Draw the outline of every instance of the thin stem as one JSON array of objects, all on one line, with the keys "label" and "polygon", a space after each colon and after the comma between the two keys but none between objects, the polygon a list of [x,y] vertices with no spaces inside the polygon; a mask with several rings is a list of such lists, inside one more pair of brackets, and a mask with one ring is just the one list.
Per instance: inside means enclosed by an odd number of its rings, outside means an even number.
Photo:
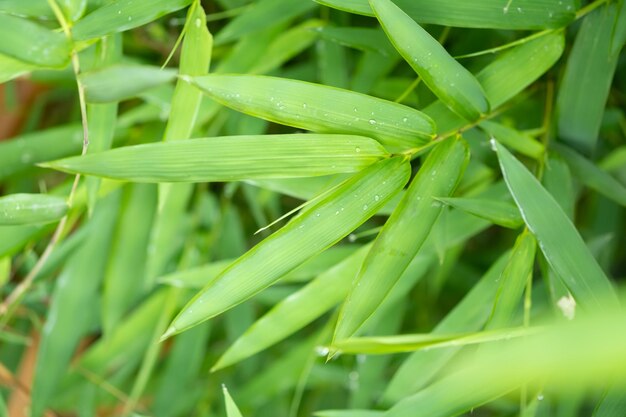
[{"label": "thin stem", "polygon": [[577,11],[575,18],[577,20],[585,16],[604,4],[609,2],[611,0],[598,0],[594,2],[593,2],[582,8]]},{"label": "thin stem", "polygon": [[[51,238],[42,255],[28,274],[5,300],[0,307],[1,325],[7,323],[16,304],[31,286],[34,280],[41,270],[56,246],[62,238],[69,214],[66,214],[59,222]],[[87,115],[85,94],[84,87],[79,79],[80,69],[80,65],[77,49],[73,46],[71,57],[71,61],[77,85],[83,132],[83,143],[81,155],[85,155],[88,149],[89,143],[89,133]],[[70,27],[61,10],[54,0],[47,0],[64,32],[69,41],[73,44]],[[78,173],[74,178],[71,190],[67,200],[70,207],[72,206],[80,178]]]},{"label": "thin stem", "polygon": [[526,43],[530,41],[544,36],[551,33],[555,32],[561,29],[550,29],[534,33],[526,37],[522,38],[516,40],[500,46],[479,51],[467,54],[456,56],[453,58],[458,59],[470,58],[498,52]]}]

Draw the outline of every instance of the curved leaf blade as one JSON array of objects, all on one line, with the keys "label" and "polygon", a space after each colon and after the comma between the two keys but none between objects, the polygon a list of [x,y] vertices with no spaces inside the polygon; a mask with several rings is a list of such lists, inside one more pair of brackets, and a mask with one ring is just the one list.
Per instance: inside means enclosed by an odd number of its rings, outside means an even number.
[{"label": "curved leaf blade", "polygon": [[162,84],[170,82],[176,78],[176,71],[171,69],[163,69],[155,66],[137,65],[127,65],[119,64],[100,69],[82,74],[79,77],[84,87],[86,100],[93,103],[103,103],[120,101],[134,97],[147,90]]},{"label": "curved leaf blade", "polygon": [[12,194],[0,198],[0,226],[33,224],[54,222],[61,219],[66,213],[68,209],[67,202],[62,198],[50,195],[40,194]]},{"label": "curved leaf blade", "polygon": [[184,141],[171,141],[124,147],[99,153],[54,161],[42,165],[67,172],[137,182],[193,182],[234,181],[259,178],[288,178],[317,176],[358,171],[388,156],[380,144],[370,138],[342,135],[313,135],[296,134],[292,135],[259,135],[207,138]]},{"label": "curved leaf blade", "polygon": [[515,229],[519,227],[524,223],[518,208],[512,203],[493,199],[481,198],[445,198],[439,197],[438,200],[446,204],[459,209],[476,216],[486,219],[495,224],[505,227]]},{"label": "curved leaf blade", "polygon": [[23,18],[0,13],[0,38],[3,40],[0,43],[0,52],[9,56],[30,64],[38,65],[48,67],[62,67],[69,63],[71,48],[70,44],[66,37],[63,33],[52,31],[40,25]]},{"label": "curved leaf blade", "polygon": [[440,144],[430,153],[402,199],[379,234],[353,283],[352,288],[340,312],[333,340],[342,340],[355,334],[380,305],[422,246],[442,210],[442,204],[433,200],[433,197],[451,194],[459,183],[469,159],[469,150],[465,141],[459,137],[446,140]]},{"label": "curved leaf blade", "polygon": [[552,268],[566,285],[578,303],[584,308],[600,310],[617,305],[617,299],[612,286],[604,272],[587,248],[582,238],[573,224],[556,201],[541,185],[537,180],[506,148],[493,141],[505,181],[529,229],[535,236],[544,255]]},{"label": "curved leaf blade", "polygon": [[336,243],[373,215],[407,183],[409,175],[409,164],[404,158],[396,157],[381,161],[367,168],[349,179],[322,200],[297,216],[287,225],[254,247],[236,261],[216,279],[208,285],[191,300],[174,320],[166,336],[180,332],[215,316],[246,300],[263,289],[271,285],[300,264]]},{"label": "curved leaf blade", "polygon": [[175,11],[181,9],[190,4],[193,0],[120,0],[107,4],[93,11],[76,22],[72,29],[72,36],[74,40],[81,41],[101,37],[114,33],[129,30],[143,25]]},{"label": "curved leaf blade", "polygon": [[443,46],[417,23],[390,0],[370,0],[370,4],[376,16],[393,45],[409,64],[419,75],[424,82],[435,94],[438,98],[459,115],[470,121],[476,120],[490,111],[490,106],[482,87],[475,77],[466,69],[447,53]]},{"label": "curved leaf blade", "polygon": [[[512,5],[508,7],[506,1],[498,0],[480,0],[480,2],[470,2],[463,0],[395,0],[396,4],[410,16],[418,22],[424,24],[434,24],[446,26],[501,29],[526,29],[531,30],[563,27],[575,19],[573,0],[556,1],[552,0],[525,0],[522,6]],[[314,0],[318,3],[353,13],[365,15],[374,15],[367,0]]]},{"label": "curved leaf blade", "polygon": [[226,106],[247,114],[274,122],[319,133],[356,134],[371,137],[380,141],[391,152],[402,151],[425,143],[434,138],[435,126],[431,119],[418,111],[402,105],[351,91],[300,81],[263,76],[233,75],[210,75],[202,77],[186,78],[212,98]]}]

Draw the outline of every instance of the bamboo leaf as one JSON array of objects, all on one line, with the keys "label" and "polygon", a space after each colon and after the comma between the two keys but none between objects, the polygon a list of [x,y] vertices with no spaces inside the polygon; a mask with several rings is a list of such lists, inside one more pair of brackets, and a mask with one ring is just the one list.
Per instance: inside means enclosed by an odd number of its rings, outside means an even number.
[{"label": "bamboo leaf", "polygon": [[315,29],[321,29],[325,23],[322,20],[312,19],[286,31],[271,42],[264,53],[264,60],[253,67],[250,71],[251,74],[264,74],[281,67],[281,66],[313,44],[318,37],[315,32]]},{"label": "bamboo leaf", "polygon": [[480,127],[481,127],[499,142],[516,151],[522,154],[533,158],[538,159],[544,154],[544,145],[533,138],[517,130],[501,124],[489,121],[484,121],[480,123]]},{"label": "bamboo leaf", "polygon": [[52,307],[43,329],[42,339],[37,353],[36,368],[32,391],[31,416],[36,417],[42,416],[45,409],[59,387],[58,383],[64,374],[78,343],[88,330],[89,322],[96,314],[94,302],[99,284],[102,279],[104,265],[110,245],[112,227],[116,216],[119,199],[117,195],[112,195],[100,202],[91,219],[94,225],[89,241],[84,244],[80,251],[75,252],[57,281],[55,291],[51,301]]},{"label": "bamboo leaf", "polygon": [[408,164],[403,158],[397,157],[376,163],[352,177],[325,198],[296,217],[287,225],[254,247],[235,262],[214,281],[197,294],[174,320],[166,336],[183,331],[224,311],[242,302],[275,282],[298,265],[336,243],[369,218],[406,184],[409,175]]},{"label": "bamboo leaf", "polygon": [[364,137],[341,135],[290,135],[239,136],[197,139],[190,141],[173,141],[124,147],[100,153],[50,162],[43,165],[62,171],[137,182],[191,182],[232,181],[259,178],[286,178],[315,176],[358,171],[388,155],[376,141]]},{"label": "bamboo leaf", "polygon": [[316,319],[337,304],[347,295],[352,281],[369,249],[369,245],[362,248],[342,262],[317,277],[309,284],[279,303],[269,312],[258,320],[240,337],[229,348],[219,359],[213,367],[212,371],[224,368],[242,360],[276,343]]},{"label": "bamboo leaf", "polygon": [[[526,0],[521,6],[497,0],[480,0],[480,2],[468,2],[461,0],[439,0],[435,2],[428,0],[396,0],[397,5],[420,24],[429,23],[447,26],[504,29],[534,29],[557,28],[564,26],[574,19],[574,3],[570,0],[555,2],[551,0]],[[374,15],[367,0],[316,0],[318,3],[353,13],[368,15]]]},{"label": "bamboo leaf", "polygon": [[[505,253],[494,263],[480,280],[472,289],[439,323],[434,329],[432,333],[441,333],[474,332],[480,330],[488,319],[498,286],[498,280],[509,258],[509,254]],[[388,385],[383,397],[387,402],[394,403],[407,396],[415,393],[431,382],[433,378],[450,360],[460,349],[459,346],[451,348],[431,351],[425,350],[415,352],[405,360]]]},{"label": "bamboo leaf", "polygon": [[232,398],[229,393],[225,385],[222,385],[225,401],[226,413],[227,417],[243,417],[237,406]]},{"label": "bamboo leaf", "polygon": [[337,342],[331,346],[343,354],[363,354],[380,355],[416,351],[424,349],[439,349],[454,346],[463,346],[495,342],[528,335],[540,331],[536,328],[513,328],[460,334],[446,334],[436,333],[370,337],[357,337]]},{"label": "bamboo leaf", "polygon": [[515,229],[519,227],[524,223],[518,208],[512,203],[492,199],[482,198],[446,198],[438,197],[437,200],[481,218],[488,220],[493,223],[505,227]]},{"label": "bamboo leaf", "polygon": [[438,98],[459,115],[470,121],[477,119],[490,112],[490,105],[480,84],[472,74],[447,53],[443,46],[410,17],[406,14],[390,0],[370,0],[370,4],[377,18],[394,46],[409,64],[419,75],[424,82],[435,94]]},{"label": "bamboo leaf", "polygon": [[617,15],[617,5],[612,3],[598,9],[585,18],[575,40],[567,64],[557,99],[559,136],[564,140],[589,155],[594,150],[602,121],[603,115],[614,73],[616,69],[619,55],[611,52],[612,35],[615,29],[614,25]]},{"label": "bamboo leaf", "polygon": [[558,154],[562,156],[570,167],[572,171],[581,182],[590,188],[621,205],[626,207],[626,187],[609,174],[575,151],[565,146],[559,145],[555,145],[554,147]]},{"label": "bamboo leaf", "polygon": [[176,71],[152,66],[128,65],[119,64],[79,75],[84,88],[87,101],[94,103],[104,103],[125,100],[134,97],[147,90],[162,84],[170,82],[176,78]]},{"label": "bamboo leaf", "polygon": [[378,140],[392,152],[401,151],[425,143],[434,137],[434,125],[430,119],[417,111],[405,106],[350,91],[299,81],[261,76],[231,75],[211,75],[203,77],[197,77],[188,80],[213,99],[236,110],[274,122],[320,133],[347,133],[367,136]]},{"label": "bamboo leaf", "polygon": [[505,53],[481,71],[477,77],[482,86],[493,109],[497,108],[518,94],[535,81],[556,63],[562,54],[565,46],[565,39],[563,31],[554,31],[546,34],[539,38],[527,42]]},{"label": "bamboo leaf", "polygon": [[491,315],[485,329],[496,329],[511,326],[513,321],[514,314],[519,306],[522,295],[527,284],[532,278],[536,247],[536,243],[534,238],[528,231],[524,230],[518,237],[506,266],[500,277],[500,281],[493,308]]},{"label": "bamboo leaf", "polygon": [[[559,386],[561,392],[574,392],[584,386],[590,387],[604,384],[607,380],[617,375],[623,375],[626,365],[621,359],[626,345],[623,330],[626,322],[621,314],[600,315],[573,323],[545,326],[544,330],[528,336],[500,342],[496,349],[491,350],[489,355],[470,355],[456,367],[459,371],[443,378],[416,394],[403,400],[387,411],[386,415],[392,417],[413,417],[417,408],[426,415],[441,417],[461,414],[504,395],[532,380],[543,380],[552,386]],[[450,392],[459,392],[463,394],[451,399]],[[480,375],[481,384],[476,384],[476,375]],[[619,377],[620,384],[625,380]]]},{"label": "bamboo leaf", "polygon": [[396,54],[396,52],[383,31],[379,29],[356,27],[332,27],[326,26],[318,29],[317,31],[322,38],[334,41],[342,45],[361,50],[365,52],[371,52],[386,56],[390,56]]},{"label": "bamboo leaf", "polygon": [[28,73],[38,68],[37,66],[15,59],[6,55],[0,54],[0,84],[4,83],[18,77]]},{"label": "bamboo leaf", "polygon": [[113,33],[126,31],[143,25],[175,11],[181,9],[190,4],[193,0],[118,0],[109,3],[99,8],[88,14],[76,22],[72,29],[72,35],[73,39],[79,41],[91,39],[109,35]]},{"label": "bamboo leaf", "polygon": [[[556,63],[564,50],[564,34],[560,31],[547,33],[536,39],[531,40],[508,51],[481,70],[476,77],[481,84],[485,92],[493,110],[499,107],[514,97],[535,81]],[[445,132],[457,130],[468,123],[452,112],[439,100],[424,108],[425,113],[435,120],[439,132]]]},{"label": "bamboo leaf", "polygon": [[64,34],[60,32],[54,32],[38,24],[22,18],[0,13],[0,38],[2,38],[0,45],[0,52],[14,58],[27,63],[47,67],[63,67],[69,63],[71,47],[69,42]]},{"label": "bamboo leaf", "polygon": [[21,225],[53,222],[59,220],[66,214],[68,207],[65,199],[51,195],[39,194],[12,194],[0,198],[0,226],[15,225]]},{"label": "bamboo leaf", "polygon": [[505,181],[529,229],[535,236],[548,262],[571,292],[578,303],[585,309],[613,307],[617,302],[614,291],[609,280],[586,246],[575,227],[552,196],[546,191],[530,172],[501,145],[494,143]]},{"label": "bamboo leaf", "polygon": [[123,192],[120,214],[116,224],[110,256],[105,269],[102,304],[102,316],[103,328],[105,335],[110,335],[133,304],[139,300],[146,288],[145,267],[150,231],[156,207],[156,190],[154,185],[145,185],[131,184],[126,186]]},{"label": "bamboo leaf", "polygon": [[313,1],[269,0],[262,0],[255,3],[248,12],[240,15],[236,18],[230,21],[216,36],[216,44],[219,45],[238,39],[245,35],[262,29],[266,27],[268,21],[272,21],[272,24],[277,25],[287,21],[312,10],[317,6]]},{"label": "bamboo leaf", "polygon": [[[462,176],[469,159],[467,144],[459,137],[446,140],[437,146],[430,154],[409,187],[404,197],[394,211],[378,236],[364,263],[340,312],[333,340],[341,340],[353,335],[377,309],[421,247],[442,210],[441,202],[433,201],[433,197],[452,194]],[[407,234],[407,229],[413,232]]]}]

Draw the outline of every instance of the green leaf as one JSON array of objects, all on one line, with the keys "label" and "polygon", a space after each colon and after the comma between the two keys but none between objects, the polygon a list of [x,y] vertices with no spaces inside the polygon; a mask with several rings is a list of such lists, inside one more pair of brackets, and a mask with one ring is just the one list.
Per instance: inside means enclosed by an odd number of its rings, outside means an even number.
[{"label": "green leaf", "polygon": [[348,410],[330,410],[316,411],[313,415],[317,417],[383,417],[384,413],[383,411],[367,410],[363,410],[352,409]]},{"label": "green leaf", "polygon": [[555,64],[561,56],[565,46],[565,39],[563,31],[548,32],[539,38],[529,41],[508,51],[479,72],[476,76],[482,85],[493,110],[517,95],[536,80]]},{"label": "green leaf", "polygon": [[[443,334],[447,333],[472,332],[480,330],[488,318],[491,311],[492,304],[498,287],[498,280],[509,258],[509,253],[505,253],[495,262],[491,266],[478,283],[473,286],[471,290],[439,323],[434,329],[432,333]],[[400,367],[389,383],[383,397],[386,402],[394,403],[405,397],[418,391],[431,382],[433,378],[450,360],[460,349],[459,346],[438,350],[425,350],[414,352]]]},{"label": "green leaf", "polygon": [[63,67],[69,63],[71,48],[69,41],[62,32],[55,32],[26,19],[0,13],[0,37],[2,41],[0,44],[0,52],[9,56],[25,62],[31,64],[48,67]]},{"label": "green leaf", "polygon": [[226,412],[227,417],[243,417],[237,406],[232,398],[229,393],[225,385],[222,386],[225,400],[225,404]]},{"label": "green leaf", "polygon": [[320,133],[347,133],[367,136],[378,140],[391,152],[402,151],[425,143],[434,137],[435,126],[427,116],[406,106],[350,91],[299,81],[263,76],[229,75],[210,75],[203,77],[196,77],[189,80],[213,99],[236,110],[274,122]]},{"label": "green leaf", "polygon": [[320,275],[300,290],[294,293],[272,308],[269,312],[259,319],[240,337],[229,348],[219,359],[213,367],[212,371],[224,368],[253,355],[285,338],[316,319],[336,305],[346,296],[350,288],[352,281],[369,249],[370,245],[360,249],[355,253],[337,265]]},{"label": "green leaf", "polygon": [[21,61],[5,55],[0,54],[0,84],[1,84],[25,74],[26,74],[38,68],[37,66]]},{"label": "green leaf", "polygon": [[604,111],[615,70],[617,66],[619,55],[611,53],[611,44],[617,13],[617,5],[613,3],[597,9],[584,19],[572,48],[558,93],[557,102],[558,130],[560,138],[575,146],[589,155],[594,149],[602,122]]},{"label": "green leaf", "polygon": [[491,315],[485,329],[496,329],[511,326],[513,322],[514,315],[517,311],[525,288],[528,282],[532,280],[532,275],[534,263],[536,247],[536,242],[533,236],[525,229],[518,237],[506,266],[499,279],[499,286],[496,296]]},{"label": "green leaf", "polygon": [[124,100],[132,98],[149,89],[165,83],[170,82],[176,78],[176,71],[171,69],[164,69],[152,66],[128,65],[118,64],[82,74],[79,77],[84,87],[86,100],[93,103],[104,103]]},{"label": "green leaf", "polygon": [[0,0],[0,9],[3,13],[12,14],[18,16],[23,16],[52,19],[54,16],[53,12],[48,3],[47,0],[31,0],[27,1],[19,0]]},{"label": "green leaf", "polygon": [[[536,39],[531,40],[513,48],[503,54],[479,72],[476,77],[481,84],[485,92],[493,110],[499,107],[517,95],[552,67],[562,54],[564,47],[564,36],[562,31],[548,33]],[[452,112],[439,100],[426,107],[423,111],[435,120],[439,132],[449,132],[463,127],[468,123]]]},{"label": "green leaf", "polygon": [[73,39],[79,41],[102,37],[114,33],[129,30],[143,25],[175,11],[181,9],[190,4],[193,0],[118,0],[109,3],[95,10],[76,22],[72,29],[72,35]]},{"label": "green leaf", "polygon": [[327,27],[318,28],[317,31],[322,38],[331,40],[341,45],[361,50],[365,52],[371,52],[386,56],[396,55],[395,50],[383,31],[379,29],[359,27]]},{"label": "green leaf", "polygon": [[434,200],[433,197],[450,195],[458,185],[469,159],[468,146],[462,138],[458,137],[448,139],[440,144],[430,153],[402,199],[379,234],[358,275],[355,279],[350,293],[341,309],[333,340],[341,340],[353,335],[377,309],[421,247],[442,210],[442,204]]},{"label": "green leaf", "polygon": [[65,199],[51,195],[39,194],[12,194],[0,198],[0,226],[13,225],[21,225],[53,222],[59,220],[66,214],[68,207]]},{"label": "green leaf", "polygon": [[618,385],[610,389],[605,395],[594,411],[592,417],[618,417],[622,414],[624,409],[626,409],[626,394],[622,391]]},{"label": "green leaf", "polygon": [[358,171],[387,156],[385,150],[374,140],[364,137],[341,135],[310,135],[283,135],[239,136],[195,139],[188,141],[172,141],[124,147],[100,153],[50,162],[43,165],[62,171],[137,182],[190,182],[233,181],[258,178],[286,178],[316,176]]},{"label": "green leaf", "polygon": [[56,283],[48,316],[42,332],[42,338],[37,353],[35,376],[32,391],[31,416],[40,417],[59,388],[59,381],[65,373],[79,341],[87,332],[91,321],[97,314],[95,302],[98,288],[103,276],[105,263],[109,249],[114,221],[116,216],[119,200],[118,195],[114,194],[99,202],[90,221],[94,226],[88,239],[66,264]]},{"label": "green leaf", "polygon": [[[158,278],[158,282],[162,284],[183,288],[200,289],[205,286],[224,271],[236,259],[224,259],[196,267],[174,272]],[[284,276],[282,280],[291,282],[304,281],[308,280],[315,276],[323,273],[351,255],[357,250],[354,245],[339,245],[329,249],[312,258]]]},{"label": "green leaf", "polygon": [[145,280],[146,248],[149,244],[149,237],[157,201],[155,185],[129,184],[123,189],[122,203],[114,234],[110,257],[105,269],[102,302],[102,316],[103,328],[105,335],[111,334],[132,305],[138,301],[145,290],[146,284]]},{"label": "green leaf", "polygon": [[553,145],[554,149],[563,157],[577,178],[585,185],[621,205],[626,207],[626,187],[619,182],[615,178],[575,151],[565,146],[559,145]]},{"label": "green leaf", "polygon": [[271,21],[274,26],[290,20],[298,16],[313,10],[317,6],[314,2],[310,1],[274,0],[259,0],[251,8],[228,23],[216,36],[215,40],[217,45],[221,45],[240,38],[245,35],[263,29],[267,27],[267,22]]},{"label": "green leaf", "polygon": [[494,342],[518,337],[522,337],[537,331],[537,328],[512,328],[497,330],[459,334],[447,334],[437,333],[397,335],[391,336],[357,337],[337,342],[331,347],[336,349],[342,354],[357,354],[380,355],[416,351],[426,349],[439,349],[454,346],[464,346]]},{"label": "green leaf", "polygon": [[517,130],[501,124],[489,121],[484,121],[480,123],[480,127],[501,143],[514,150],[524,155],[537,159],[544,155],[544,145],[530,136],[523,133]]},{"label": "green leaf", "polygon": [[373,215],[394,195],[407,183],[409,174],[409,165],[403,158],[397,157],[379,162],[362,171],[349,179],[323,199],[295,217],[290,223],[254,247],[236,261],[215,280],[194,297],[174,320],[166,335],[177,333],[215,316],[242,302],[275,282],[300,264],[336,243]]},{"label": "green leaf", "polygon": [[[469,2],[462,0],[396,0],[396,4],[419,23],[426,24],[430,23],[447,26],[502,29],[539,29],[563,27],[574,19],[574,4],[572,0],[566,0],[558,2],[551,0],[527,0],[519,5],[500,0],[480,0],[480,2]],[[321,4],[354,13],[366,15],[374,15],[367,0],[314,0]]]},{"label": "green leaf", "polygon": [[544,254],[550,265],[572,293],[577,303],[585,309],[602,309],[615,306],[617,302],[613,287],[604,272],[590,252],[573,224],[552,196],[546,191],[532,174],[500,144],[494,142],[503,175],[509,189],[529,229],[535,236]]},{"label": "green leaf", "polygon": [[515,229],[519,227],[524,223],[518,208],[512,203],[493,199],[481,198],[448,198],[438,197],[437,200],[476,216],[488,220],[493,223],[505,227]]},{"label": "green leaf", "polygon": [[249,72],[252,74],[263,74],[268,73],[279,68],[291,59],[311,46],[318,38],[314,29],[320,28],[325,24],[322,20],[312,19],[301,24],[286,31],[273,40],[264,53],[264,59],[252,68]]},{"label": "green leaf", "polygon": [[439,99],[458,114],[471,122],[490,112],[490,105],[480,84],[472,74],[447,53],[443,46],[410,17],[406,14],[390,0],[370,0],[370,4],[373,10],[392,43],[398,51]]}]

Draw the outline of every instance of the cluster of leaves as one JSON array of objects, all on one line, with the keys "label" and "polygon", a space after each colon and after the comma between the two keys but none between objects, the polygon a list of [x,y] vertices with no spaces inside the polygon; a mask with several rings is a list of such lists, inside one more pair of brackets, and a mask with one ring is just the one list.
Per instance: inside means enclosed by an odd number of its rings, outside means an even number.
[{"label": "cluster of leaves", "polygon": [[[625,61],[619,57],[626,40],[626,7],[623,0],[399,0],[0,0],[0,80],[6,107],[26,108],[16,135],[0,143],[0,339],[0,415],[104,415],[197,416],[446,417],[469,413],[493,416],[617,417],[626,414],[626,317],[620,308],[620,279],[625,273],[626,158]],[[41,88],[29,106],[19,102],[22,86]]]}]

